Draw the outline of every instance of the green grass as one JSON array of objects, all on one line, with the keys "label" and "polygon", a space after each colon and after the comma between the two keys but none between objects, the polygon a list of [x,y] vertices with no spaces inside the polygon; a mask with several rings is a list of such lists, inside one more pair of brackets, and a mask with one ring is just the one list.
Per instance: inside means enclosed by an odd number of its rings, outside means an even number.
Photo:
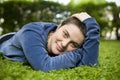
[{"label": "green grass", "polygon": [[83,66],[71,69],[67,69],[55,71],[51,71],[47,73],[40,71],[36,71],[32,70],[29,66],[23,66],[22,63],[16,62],[14,62],[4,59],[3,60],[1,55],[0,58],[0,80],[120,80],[120,49],[120,42],[118,41],[101,41],[100,46],[100,50],[99,59],[100,65],[96,67],[93,68],[88,66]]}]

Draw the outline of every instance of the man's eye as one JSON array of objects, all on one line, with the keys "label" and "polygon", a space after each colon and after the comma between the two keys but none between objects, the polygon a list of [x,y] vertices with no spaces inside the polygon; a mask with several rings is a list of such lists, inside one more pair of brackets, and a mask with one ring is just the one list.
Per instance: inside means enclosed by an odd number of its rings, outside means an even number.
[{"label": "man's eye", "polygon": [[79,48],[81,46],[75,43],[73,43],[70,45],[74,48]]},{"label": "man's eye", "polygon": [[63,31],[63,37],[66,38],[68,37],[66,32]]}]

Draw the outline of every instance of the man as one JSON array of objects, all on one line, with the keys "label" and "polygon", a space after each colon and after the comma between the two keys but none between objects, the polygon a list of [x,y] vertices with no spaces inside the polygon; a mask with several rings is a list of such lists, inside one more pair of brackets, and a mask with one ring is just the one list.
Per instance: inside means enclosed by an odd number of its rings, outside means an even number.
[{"label": "man", "polygon": [[[23,28],[13,35],[8,39],[4,41],[0,44],[0,53],[1,51],[4,55],[4,57],[14,61],[28,62],[34,70],[41,70],[46,72],[50,70],[55,70],[67,68],[76,67],[83,65],[88,65],[92,66],[97,63],[98,54],[99,46],[99,26],[95,20],[91,16],[84,12],[81,13],[75,14],[73,16],[75,21],[68,20],[62,23],[58,26],[57,25],[53,23],[35,22],[28,24],[26,24]],[[79,19],[79,23],[75,23],[78,21]],[[85,23],[86,29],[84,26]],[[79,26],[80,23],[80,28]]]}]

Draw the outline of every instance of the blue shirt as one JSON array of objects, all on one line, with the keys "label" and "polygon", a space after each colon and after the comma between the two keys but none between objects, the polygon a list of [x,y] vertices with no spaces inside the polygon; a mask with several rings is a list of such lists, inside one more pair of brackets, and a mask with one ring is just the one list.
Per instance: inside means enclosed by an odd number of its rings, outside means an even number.
[{"label": "blue shirt", "polygon": [[76,50],[69,52],[65,52],[64,54],[52,57],[48,55],[48,53],[46,49],[47,40],[48,34],[49,32],[55,30],[57,27],[57,25],[53,23],[39,22],[34,22],[24,25],[22,29],[17,32],[16,32],[14,36],[8,40],[7,40],[0,44],[0,52],[1,52],[5,55],[3,56],[11,60],[16,61],[27,62],[31,65],[33,69],[37,70],[41,70],[46,72],[50,70],[57,70],[66,68],[77,67],[83,65],[88,65],[92,66],[97,63],[99,48],[99,26],[95,19],[93,18],[89,18],[82,22],[86,24],[86,32],[87,30],[85,41],[82,47]]}]

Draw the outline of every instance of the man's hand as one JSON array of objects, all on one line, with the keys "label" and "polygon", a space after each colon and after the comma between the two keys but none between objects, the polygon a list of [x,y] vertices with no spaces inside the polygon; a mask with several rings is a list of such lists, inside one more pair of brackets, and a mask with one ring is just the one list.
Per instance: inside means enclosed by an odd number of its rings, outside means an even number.
[{"label": "man's hand", "polygon": [[82,22],[87,19],[92,17],[87,13],[85,12],[80,12],[82,13],[78,13],[71,15],[77,18]]}]

